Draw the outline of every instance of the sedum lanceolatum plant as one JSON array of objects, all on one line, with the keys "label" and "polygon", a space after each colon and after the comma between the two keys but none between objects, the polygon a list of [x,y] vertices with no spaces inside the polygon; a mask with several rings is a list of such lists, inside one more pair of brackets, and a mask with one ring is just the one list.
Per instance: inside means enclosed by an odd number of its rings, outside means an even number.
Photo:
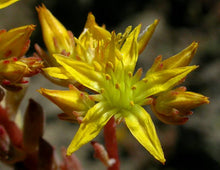
[{"label": "sedum lanceolatum plant", "polygon": [[117,123],[124,121],[131,133],[139,142],[148,151],[158,160],[163,164],[165,161],[163,151],[150,115],[143,107],[148,104],[152,109],[153,113],[164,123],[177,125],[183,124],[187,121],[192,109],[204,103],[209,103],[208,98],[200,94],[187,91],[185,87],[179,87],[189,73],[196,69],[197,65],[188,66],[194,55],[198,47],[198,43],[194,42],[186,48],[177,54],[163,61],[161,55],[156,58],[151,68],[144,75],[141,68],[136,70],[136,64],[139,56],[146,46],[154,31],[158,23],[157,19],[140,34],[141,24],[133,29],[130,26],[126,28],[125,32],[116,34],[115,31],[109,32],[104,26],[100,26],[96,23],[95,18],[92,13],[89,13],[84,30],[78,38],[72,36],[71,32],[66,30],[64,26],[47,10],[45,6],[37,8],[42,29],[44,40],[49,54],[47,54],[36,44],[36,50],[46,63],[46,68],[43,69],[43,74],[53,81],[66,86],[70,81],[69,90],[52,90],[41,88],[39,92],[53,102],[63,110],[64,114],[59,115],[61,119],[80,123],[79,128],[67,150],[67,155],[70,155],[82,146],[95,138],[111,118],[114,117]]},{"label": "sedum lanceolatum plant", "polygon": [[[124,33],[109,32],[105,27],[97,24],[92,13],[89,13],[84,29],[78,38],[74,36],[72,32],[67,30],[52,14],[44,5],[36,8],[38,14],[47,51],[43,50],[39,45],[35,44],[36,52],[33,57],[24,57],[30,45],[30,37],[35,28],[34,24],[23,26],[9,30],[0,30],[0,156],[1,161],[18,169],[82,169],[76,157],[72,153],[90,141],[95,150],[95,154],[109,169],[119,169],[119,163],[117,156],[112,154],[110,150],[118,151],[112,141],[116,138],[109,129],[114,127],[114,120],[117,124],[124,122],[132,134],[144,148],[164,165],[165,158],[155,127],[150,115],[144,108],[147,104],[159,120],[167,124],[179,125],[184,124],[192,113],[192,109],[209,102],[208,98],[198,93],[187,91],[186,87],[179,85],[185,80],[187,75],[199,66],[194,65],[188,66],[195,54],[199,43],[194,42],[176,55],[164,60],[158,56],[149,70],[144,74],[142,68],[136,68],[138,57],[143,51],[148,43],[158,24],[158,19],[148,26],[141,33],[141,24],[133,29],[131,26],[127,27]],[[19,127],[15,120],[19,105],[24,95],[30,77],[40,72],[54,83],[67,87],[70,90],[54,90],[42,88],[38,91],[62,109],[64,113],[58,115],[60,119],[81,124],[68,148],[62,150],[63,160],[61,164],[56,161],[53,148],[43,137],[44,116],[42,107],[31,98],[23,120],[23,128]],[[97,142],[92,141],[104,127],[104,133],[110,133],[105,136],[107,152],[102,145]],[[2,0],[0,4],[0,9],[12,4],[18,0]],[[65,157],[65,153],[70,156]]]}]

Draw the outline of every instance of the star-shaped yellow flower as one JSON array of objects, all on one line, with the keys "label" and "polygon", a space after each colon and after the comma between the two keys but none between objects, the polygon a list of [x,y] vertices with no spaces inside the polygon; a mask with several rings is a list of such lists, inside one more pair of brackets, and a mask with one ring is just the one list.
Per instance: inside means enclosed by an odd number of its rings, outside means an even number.
[{"label": "star-shaped yellow flower", "polygon": [[[76,47],[77,53],[83,55],[78,58],[72,58],[59,54],[53,55],[59,65],[62,66],[63,72],[57,75],[56,67],[43,70],[55,78],[59,78],[62,74],[62,78],[73,79],[96,93],[88,97],[96,102],[87,107],[87,113],[83,115],[84,117],[77,132],[68,148],[67,153],[69,155],[96,137],[111,117],[114,116],[119,121],[124,119],[128,128],[135,138],[158,160],[163,163],[166,161],[153,123],[150,116],[142,106],[151,104],[156,100],[151,97],[156,97],[180,84],[185,77],[198,66],[187,66],[191,60],[199,44],[194,42],[187,48],[178,54],[163,61],[158,56],[151,68],[141,80],[142,69],[138,69],[135,74],[134,72],[138,56],[143,50],[151,36],[158,22],[156,19],[153,24],[146,28],[142,34],[140,34],[141,25],[137,26],[132,32],[129,26],[123,35],[108,32],[104,27],[101,27],[96,24],[94,16],[90,12],[84,31],[76,42]],[[56,91],[56,94],[45,89],[39,91],[55,103],[62,98],[70,101],[75,104],[80,104],[83,100],[74,100],[68,95],[62,97],[58,94],[65,93]],[[75,116],[75,106],[72,108]]]}]

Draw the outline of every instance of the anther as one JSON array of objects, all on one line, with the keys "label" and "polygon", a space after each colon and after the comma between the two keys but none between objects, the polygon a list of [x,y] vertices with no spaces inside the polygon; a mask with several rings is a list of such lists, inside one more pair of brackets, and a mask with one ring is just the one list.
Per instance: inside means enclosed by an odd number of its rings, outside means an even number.
[{"label": "anther", "polygon": [[112,62],[108,61],[106,64],[106,67],[112,69],[113,69],[113,65]]},{"label": "anther", "polygon": [[105,75],[106,80],[111,80],[111,76],[108,74]]},{"label": "anther", "polygon": [[101,72],[102,71],[102,67],[98,62],[94,61],[93,60],[93,64],[95,68],[95,70]]},{"label": "anther", "polygon": [[116,82],[115,87],[116,89],[120,89],[120,85],[117,83]]},{"label": "anther", "polygon": [[100,91],[102,93],[104,93],[105,89],[104,91],[104,88],[101,88]]},{"label": "anther", "polygon": [[134,85],[130,88],[133,90],[136,90],[137,87]]},{"label": "anther", "polygon": [[132,75],[132,72],[129,71],[128,74],[128,75],[131,79]]},{"label": "anther", "polygon": [[133,106],[134,106],[134,102],[132,101],[130,101],[130,105]]}]

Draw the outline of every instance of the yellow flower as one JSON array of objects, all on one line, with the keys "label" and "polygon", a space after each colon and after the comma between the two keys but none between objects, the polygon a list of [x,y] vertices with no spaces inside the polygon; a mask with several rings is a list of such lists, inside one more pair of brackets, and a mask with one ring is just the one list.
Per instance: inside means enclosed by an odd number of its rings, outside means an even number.
[{"label": "yellow flower", "polygon": [[[198,44],[194,42],[187,48],[178,54],[162,62],[160,56],[156,59],[154,65],[141,80],[142,69],[138,69],[135,74],[134,71],[139,54],[141,53],[149,40],[158,22],[157,20],[144,30],[143,34],[139,34],[141,27],[139,24],[132,32],[129,26],[123,35],[107,32],[104,27],[96,25],[94,16],[90,13],[84,31],[80,36],[76,43],[79,48],[76,53],[81,54],[84,59],[71,58],[63,55],[57,54],[53,55],[64,71],[60,74],[54,70],[58,67],[43,70],[52,77],[59,78],[62,74],[63,78],[75,80],[96,93],[92,98],[96,102],[94,106],[90,105],[91,107],[85,115],[76,134],[67,150],[67,154],[69,155],[96,137],[111,117],[114,116],[119,123],[123,118],[128,128],[135,138],[158,160],[163,163],[166,161],[153,123],[150,116],[142,106],[152,104],[153,100],[152,96],[157,96],[170,90],[181,83],[184,78],[198,66],[187,66],[196,51]],[[71,95],[64,94],[66,100],[73,101]],[[48,93],[47,97],[53,100],[53,95]],[[84,58],[88,56],[88,61]]]},{"label": "yellow flower", "polygon": [[18,1],[19,0],[1,0],[0,3],[0,9],[4,8]]},{"label": "yellow flower", "polygon": [[30,42],[29,38],[34,29],[35,25],[26,25],[28,26],[24,26],[12,29],[7,32],[6,30],[1,30],[0,35],[0,82],[3,86],[8,85],[12,83],[18,83],[22,81],[23,77],[28,77],[33,75],[39,72],[39,69],[44,66],[43,65],[42,61],[38,58],[33,57],[29,58],[25,58],[23,57],[27,50],[28,50]]},{"label": "yellow flower", "polygon": [[174,90],[167,91],[158,96],[154,101],[151,107],[155,114],[158,118],[159,119],[165,123],[170,124],[184,124],[188,119],[187,115],[188,116],[192,114],[191,108],[192,109],[201,105],[209,103],[209,102],[208,98],[200,94],[188,91],[187,92],[185,87],[180,87]]}]

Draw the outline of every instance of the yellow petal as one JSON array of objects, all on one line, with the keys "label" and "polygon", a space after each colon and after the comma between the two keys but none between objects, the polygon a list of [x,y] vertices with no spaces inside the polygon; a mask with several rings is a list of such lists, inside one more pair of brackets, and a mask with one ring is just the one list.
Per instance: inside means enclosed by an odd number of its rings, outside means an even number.
[{"label": "yellow petal", "polygon": [[108,107],[109,107],[107,103],[104,103],[100,102],[93,107],[87,112],[85,117],[84,117],[83,121],[80,125],[79,129],[75,135],[72,141],[67,150],[67,155],[70,155],[77,150],[83,145],[87,143],[96,137],[104,126],[108,121],[117,111],[118,110],[109,110]]},{"label": "yellow petal", "polygon": [[47,67],[49,68],[44,68],[43,71],[50,76],[58,79],[65,79],[63,80],[69,79],[68,75],[64,68],[60,67]]},{"label": "yellow petal", "polygon": [[158,160],[162,163],[165,163],[165,160],[162,148],[159,140],[153,123],[150,116],[142,107],[138,105],[134,105],[132,111],[130,112],[125,112],[124,115],[126,124],[132,134],[139,142],[142,145]]},{"label": "yellow petal", "polygon": [[23,63],[18,61],[6,60],[1,60],[0,63],[0,81],[4,79],[8,80],[12,82],[17,82],[21,80],[24,75],[26,71],[26,69],[28,69],[26,64]]},{"label": "yellow petal", "polygon": [[137,89],[134,91],[136,96],[136,102],[138,102],[142,101],[147,97],[151,96],[152,95],[156,95],[160,93],[170,89],[180,84],[185,77],[191,72],[197,68],[199,66],[185,66],[187,67],[183,67],[165,70],[154,72],[150,74],[147,74],[145,78],[137,83],[136,84]]},{"label": "yellow petal", "polygon": [[198,43],[197,42],[193,42],[192,44],[183,50],[179,53],[171,57],[170,57],[162,62],[163,66],[163,69],[169,69],[174,68],[181,67],[189,65],[189,64],[194,56],[196,52],[198,47]]},{"label": "yellow petal", "polygon": [[156,27],[158,24],[159,20],[155,20],[154,23],[146,27],[144,31],[139,35],[138,40],[138,53],[141,54],[145,48],[149,41],[151,37],[154,32]]},{"label": "yellow petal", "polygon": [[18,1],[19,0],[1,0],[0,3],[0,9],[4,8]]},{"label": "yellow petal", "polygon": [[24,26],[12,29],[7,32],[6,31],[1,33],[0,36],[0,59],[3,59],[11,57],[16,57],[20,58],[21,57],[25,54],[29,47],[30,40],[29,39],[35,27],[34,25],[26,25],[28,26]]},{"label": "yellow petal", "polygon": [[51,90],[43,88],[42,87],[39,91],[40,93],[50,100],[64,111],[66,114],[74,116],[72,115],[73,111],[88,111],[89,108],[94,105],[94,102],[89,99],[88,95],[84,92],[82,92],[75,88],[71,88],[70,90]]},{"label": "yellow petal", "polygon": [[140,31],[141,25],[138,26],[130,33],[121,49],[121,53],[123,54],[123,62],[126,68],[128,68],[129,71],[133,72],[134,68],[135,68],[138,57],[138,53],[137,40],[138,35]]},{"label": "yellow petal", "polygon": [[54,56],[59,64],[68,72],[72,79],[76,80],[77,81],[87,87],[97,92],[100,92],[100,86],[99,84],[102,80],[102,75],[99,73],[95,71],[93,67],[83,62],[77,61],[58,54],[54,54],[53,56]]}]

